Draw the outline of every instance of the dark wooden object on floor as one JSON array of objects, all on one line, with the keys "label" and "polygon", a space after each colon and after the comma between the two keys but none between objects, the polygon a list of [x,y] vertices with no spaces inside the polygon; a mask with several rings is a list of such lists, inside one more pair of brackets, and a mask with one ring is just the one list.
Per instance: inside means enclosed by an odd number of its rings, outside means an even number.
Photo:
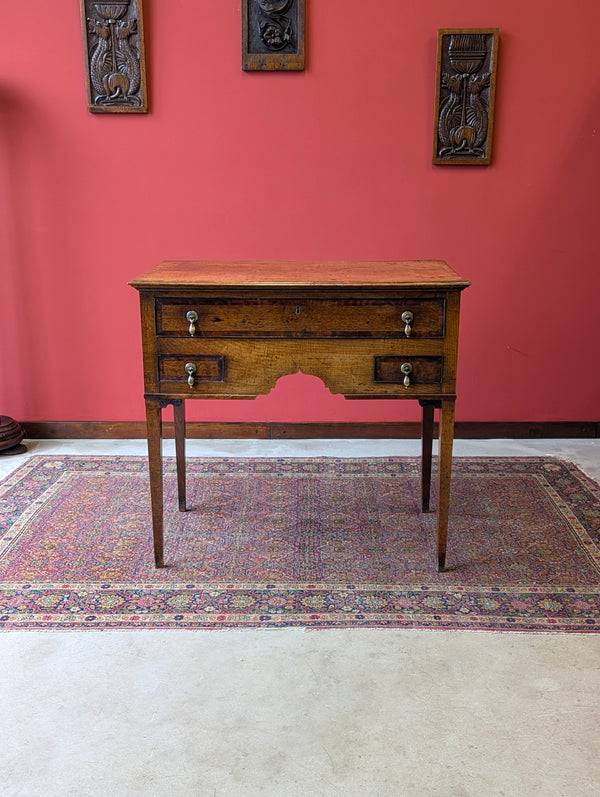
[{"label": "dark wooden object on floor", "polygon": [[26,447],[20,443],[24,436],[24,431],[18,423],[8,416],[0,415],[0,455],[18,454],[26,451]]},{"label": "dark wooden object on floor", "polygon": [[439,488],[436,557],[438,570],[445,569],[454,423],[460,294],[470,284],[442,261],[348,262],[326,263],[169,261],[158,266],[129,283],[140,292],[147,427],[155,561],[157,567],[163,566],[162,408],[173,403],[180,510],[185,510],[185,398],[251,398],[270,392],[279,377],[300,371],[319,377],[331,391],[352,399],[418,399],[423,407],[423,509],[429,507],[434,409],[439,409]]}]

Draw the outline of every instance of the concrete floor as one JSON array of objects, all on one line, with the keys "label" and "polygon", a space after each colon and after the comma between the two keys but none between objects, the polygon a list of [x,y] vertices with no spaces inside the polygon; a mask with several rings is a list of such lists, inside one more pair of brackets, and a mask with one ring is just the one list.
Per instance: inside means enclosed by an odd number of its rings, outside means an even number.
[{"label": "concrete floor", "polygon": [[[232,796],[237,797],[409,797],[413,795],[587,797],[600,795],[600,635],[417,631],[413,630],[332,630],[270,629],[257,631],[15,632],[0,634],[0,795],[24,797]],[[268,456],[365,456],[418,454],[418,441],[190,441],[189,455]],[[600,440],[506,441],[455,441],[455,455],[554,455],[569,459],[600,482]],[[145,454],[144,441],[92,441],[29,441],[30,453]],[[19,465],[24,457],[0,457],[0,477]]]}]

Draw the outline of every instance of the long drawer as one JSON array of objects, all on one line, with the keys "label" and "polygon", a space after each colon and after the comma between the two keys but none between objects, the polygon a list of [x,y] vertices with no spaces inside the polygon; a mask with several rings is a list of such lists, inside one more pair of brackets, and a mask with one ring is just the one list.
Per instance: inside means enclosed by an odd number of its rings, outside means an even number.
[{"label": "long drawer", "polygon": [[158,337],[262,337],[285,338],[338,337],[357,338],[364,337],[387,338],[443,338],[445,331],[445,298],[355,299],[345,300],[305,298],[278,299],[246,298],[218,298],[158,298],[155,303],[156,333]]}]

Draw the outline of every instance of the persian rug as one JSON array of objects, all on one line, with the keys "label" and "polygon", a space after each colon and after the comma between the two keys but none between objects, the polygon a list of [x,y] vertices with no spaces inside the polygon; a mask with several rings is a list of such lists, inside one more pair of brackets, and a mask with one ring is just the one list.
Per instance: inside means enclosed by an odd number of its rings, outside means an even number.
[{"label": "persian rug", "polygon": [[165,459],[165,551],[168,568],[154,569],[147,460],[140,457],[37,456],[27,460],[0,484],[0,629],[201,629],[259,627],[373,627],[588,632],[600,632],[600,487],[572,464],[549,458],[458,458],[454,459],[448,557],[451,573],[435,572],[435,513],[420,513],[420,463],[414,458],[188,459],[188,512],[177,511],[175,460]]}]

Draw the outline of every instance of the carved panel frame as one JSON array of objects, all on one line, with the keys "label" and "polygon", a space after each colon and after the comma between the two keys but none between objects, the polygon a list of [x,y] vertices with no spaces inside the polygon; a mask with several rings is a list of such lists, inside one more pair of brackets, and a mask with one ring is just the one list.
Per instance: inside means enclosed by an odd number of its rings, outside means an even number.
[{"label": "carved panel frame", "polygon": [[242,70],[248,71],[305,70],[305,0],[242,0]]},{"label": "carved panel frame", "polygon": [[144,32],[142,0],[80,0],[88,110],[95,113],[146,113],[148,109],[145,62]]},{"label": "carved panel frame", "polygon": [[477,29],[440,29],[438,34],[433,149],[433,163],[440,165],[489,165],[491,161],[495,103],[495,96],[499,32],[498,28],[481,28]]}]

